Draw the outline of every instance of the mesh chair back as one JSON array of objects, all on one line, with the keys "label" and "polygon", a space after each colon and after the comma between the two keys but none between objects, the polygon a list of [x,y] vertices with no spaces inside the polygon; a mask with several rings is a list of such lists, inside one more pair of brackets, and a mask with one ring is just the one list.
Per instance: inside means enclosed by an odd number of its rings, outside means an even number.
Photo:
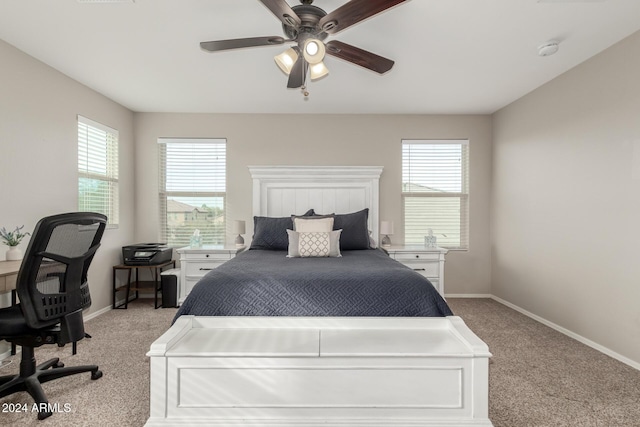
[{"label": "mesh chair back", "polygon": [[76,212],[47,217],[40,220],[36,226],[30,241],[17,278],[17,291],[23,313],[30,328],[39,329],[58,324],[65,316],[91,306],[91,301],[87,279],[87,273],[95,252],[98,248],[106,225],[106,218],[103,214]]}]

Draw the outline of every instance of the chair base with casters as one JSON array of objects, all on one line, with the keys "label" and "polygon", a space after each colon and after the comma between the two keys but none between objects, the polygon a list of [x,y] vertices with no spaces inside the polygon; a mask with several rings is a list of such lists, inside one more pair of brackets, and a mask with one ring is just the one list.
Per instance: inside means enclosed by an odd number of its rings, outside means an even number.
[{"label": "chair base with casters", "polygon": [[[70,337],[64,331],[64,321],[61,327],[57,326],[46,330],[34,330],[29,328],[24,321],[19,304],[10,308],[0,309],[0,339],[7,339],[10,343],[21,346],[21,357],[19,374],[0,377],[0,398],[22,391],[26,392],[32,397],[38,408],[38,419],[42,420],[53,414],[49,409],[48,401],[41,384],[49,381],[68,376],[87,372],[91,372],[91,380],[97,380],[103,376],[97,365],[88,365],[67,367],[57,358],[53,358],[37,366],[35,356],[35,348],[45,344],[54,344],[63,345],[76,337]],[[18,336],[14,333],[18,330],[24,330],[25,333]],[[70,315],[70,317],[82,316],[81,311]],[[5,328],[12,331],[10,336],[5,335]],[[84,330],[80,339],[85,337]]]}]

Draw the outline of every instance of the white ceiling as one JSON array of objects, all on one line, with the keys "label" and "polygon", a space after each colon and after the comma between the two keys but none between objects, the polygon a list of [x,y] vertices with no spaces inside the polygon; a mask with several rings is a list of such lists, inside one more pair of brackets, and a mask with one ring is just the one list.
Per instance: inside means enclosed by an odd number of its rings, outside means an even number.
[{"label": "white ceiling", "polygon": [[[464,114],[492,113],[640,29],[640,0],[411,0],[330,37],[373,52],[396,61],[394,68],[383,76],[333,57],[324,60],[331,75],[308,85],[310,96],[306,101],[299,90],[286,88],[287,78],[275,65],[272,57],[284,50],[283,45],[210,53],[200,50],[199,41],[262,36],[282,36],[281,22],[258,0],[137,0],[133,3],[88,3],[77,0],[1,0],[0,5],[0,38],[21,50],[134,111],[149,112],[282,113],[347,113]],[[560,40],[560,51],[554,56],[538,57],[537,47],[550,39]],[[344,4],[346,0],[316,0],[314,4],[329,12]],[[287,0],[291,6],[298,4],[298,0]]]}]

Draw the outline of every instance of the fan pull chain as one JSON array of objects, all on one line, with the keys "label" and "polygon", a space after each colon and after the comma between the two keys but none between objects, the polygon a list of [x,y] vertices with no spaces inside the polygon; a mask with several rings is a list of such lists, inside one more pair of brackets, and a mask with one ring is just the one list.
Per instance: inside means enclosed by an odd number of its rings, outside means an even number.
[{"label": "fan pull chain", "polygon": [[301,92],[305,99],[308,99],[309,95],[309,91],[307,89],[305,85],[300,86]]}]

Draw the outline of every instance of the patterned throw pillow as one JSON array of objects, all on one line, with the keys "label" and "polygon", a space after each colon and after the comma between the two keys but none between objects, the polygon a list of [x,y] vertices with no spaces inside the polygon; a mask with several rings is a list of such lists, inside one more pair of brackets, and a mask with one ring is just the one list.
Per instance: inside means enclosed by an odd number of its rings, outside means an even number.
[{"label": "patterned throw pillow", "polygon": [[329,239],[330,232],[301,232],[299,238],[299,252],[301,257],[328,257],[330,252],[330,237]]},{"label": "patterned throw pillow", "polygon": [[336,230],[329,232],[298,232],[291,230],[287,230],[289,243],[288,248],[288,253],[287,257],[293,258],[302,257],[341,257],[340,248],[340,235],[343,230]]}]

